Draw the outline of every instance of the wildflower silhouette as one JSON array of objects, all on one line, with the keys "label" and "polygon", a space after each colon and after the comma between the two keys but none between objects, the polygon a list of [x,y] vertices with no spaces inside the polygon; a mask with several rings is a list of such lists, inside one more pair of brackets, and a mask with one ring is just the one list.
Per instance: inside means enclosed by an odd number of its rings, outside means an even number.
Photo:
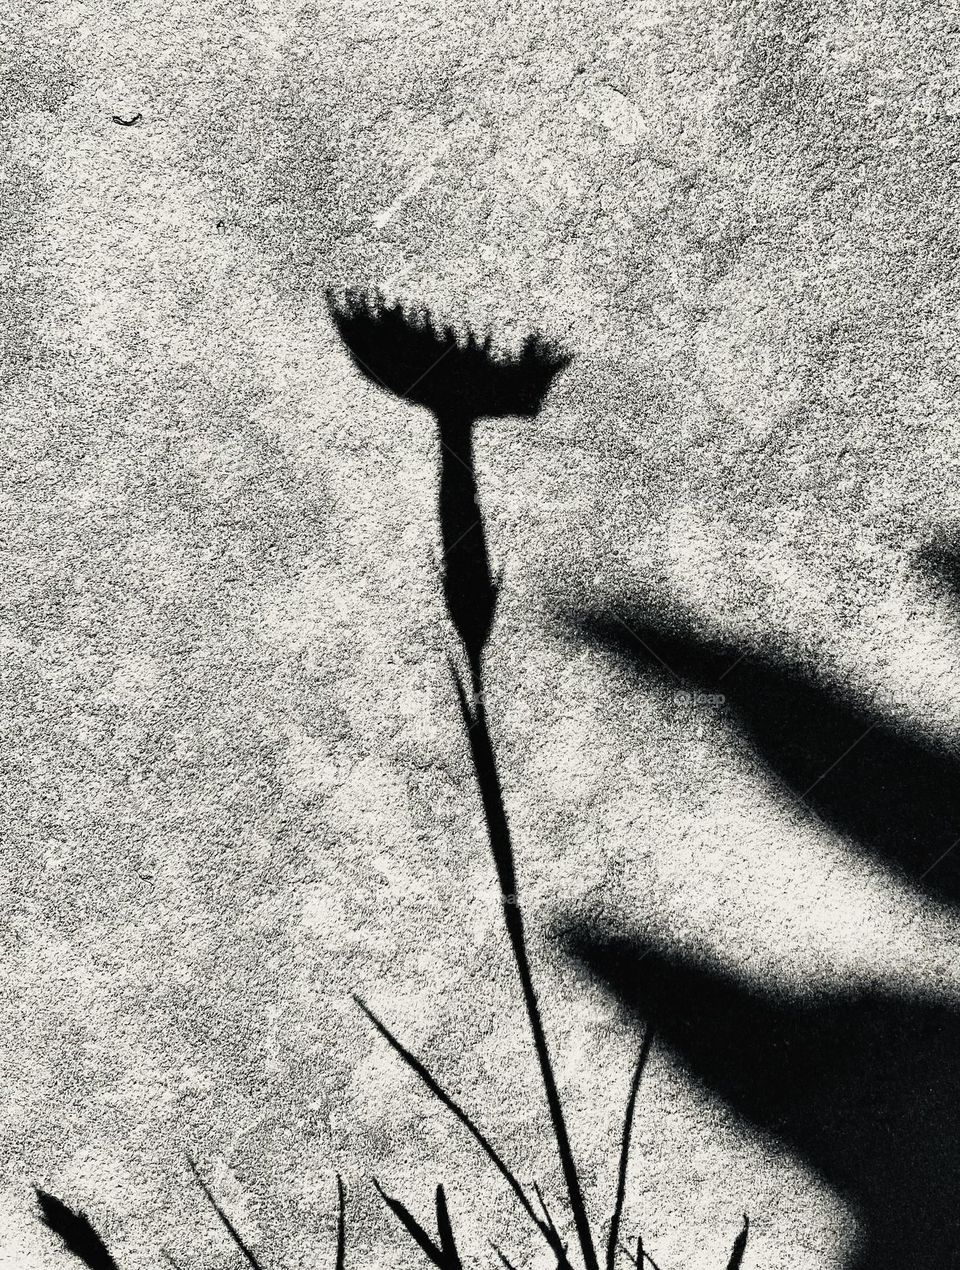
[{"label": "wildflower silhouette", "polygon": [[[327,292],[330,315],[354,363],[365,377],[386,391],[430,410],[436,418],[440,451],[438,509],[444,552],[443,587],[449,615],[462,643],[469,670],[469,685],[453,671],[485,817],[488,838],[499,884],[505,926],[517,970],[564,1181],[569,1214],[576,1231],[583,1270],[599,1270],[599,1258],[566,1125],[529,964],[521,899],[508,820],[487,720],[483,682],[483,657],[493,624],[497,595],[489,560],[474,465],[473,430],[478,418],[509,415],[531,418],[537,415],[556,375],[571,359],[535,334],[528,336],[516,358],[496,358],[489,335],[481,342],[471,332],[462,343],[450,326],[438,330],[425,310],[407,312],[399,305],[388,306],[382,297],[349,292],[341,298]],[[500,1172],[557,1257],[558,1270],[572,1270],[567,1247],[535,1186],[540,1212],[480,1128],[360,999],[356,1000],[378,1030],[433,1093],[461,1121]],[[607,1232],[605,1270],[615,1270],[624,1201],[632,1122],[638,1090],[654,1036],[647,1026],[631,1083],[621,1139],[616,1197]],[[408,1211],[383,1197],[438,1266],[442,1253]],[[728,1270],[739,1270],[747,1239],[746,1221],[728,1262]],[[638,1264],[653,1262],[638,1237]],[[495,1249],[504,1266],[513,1269],[501,1250]]]},{"label": "wildflower silhouette", "polygon": [[388,307],[380,296],[368,297],[349,291],[341,300],[328,292],[328,303],[334,323],[360,373],[386,391],[430,410],[436,418],[440,448],[439,515],[444,555],[443,586],[449,614],[467,655],[474,699],[480,694],[482,654],[493,624],[496,597],[477,492],[473,440],[474,425],[480,417],[536,416],[554,377],[570,360],[534,335],[526,339],[517,358],[494,357],[489,334],[482,343],[472,333],[461,343],[450,326],[436,330],[428,314],[408,314],[398,305]]},{"label": "wildflower silhouette", "polygon": [[[463,646],[469,673],[468,683],[454,668],[455,685],[467,733],[500,892],[505,928],[515,963],[549,1112],[571,1220],[575,1228],[582,1270],[600,1270],[600,1262],[568,1133],[529,963],[522,905],[509,826],[484,704],[483,659],[495,616],[497,590],[492,577],[474,466],[473,429],[478,418],[510,415],[531,418],[537,415],[553,380],[571,359],[535,335],[528,336],[516,358],[495,358],[489,335],[481,344],[472,333],[461,343],[450,326],[438,331],[426,313],[408,314],[399,306],[387,307],[382,298],[350,293],[326,296],[331,317],[358,370],[382,389],[430,410],[436,418],[440,451],[438,510],[444,548],[443,587],[450,618]],[[536,1184],[533,1188],[538,1207],[479,1126],[358,996],[357,1003],[381,1035],[441,1103],[462,1123],[502,1176],[556,1258],[557,1270],[574,1270],[567,1245]],[[605,1270],[613,1270],[620,1251],[641,1270],[644,1262],[659,1270],[638,1236],[635,1256],[620,1243],[633,1117],[640,1084],[654,1036],[647,1025],[631,1081],[621,1136],[615,1201],[607,1232]],[[382,1200],[437,1270],[462,1270],[442,1184],[436,1190],[436,1239],[405,1206],[373,1181]],[[117,1270],[108,1252],[82,1214],[74,1214],[53,1197],[40,1194],[45,1219],[89,1270]],[[191,1159],[189,1164],[214,1211],[251,1270],[261,1270],[258,1261],[209,1190]],[[345,1270],[345,1194],[338,1175],[339,1215],[335,1270]],[[746,1218],[726,1270],[739,1269],[747,1242]],[[498,1248],[493,1249],[507,1270],[514,1266]]]},{"label": "wildflower silhouette", "polygon": [[462,344],[450,326],[438,331],[427,314],[407,315],[400,306],[387,307],[380,295],[369,299],[350,292],[341,305],[328,293],[331,316],[352,358],[363,374],[381,387],[430,410],[436,418],[440,445],[439,516],[444,550],[443,587],[450,618],[462,642],[470,673],[469,691],[454,671],[460,706],[467,729],[503,904],[505,923],[517,969],[551,1117],[570,1208],[586,1270],[600,1270],[530,971],[510,832],[484,706],[482,658],[494,620],[496,596],[477,491],[473,446],[473,427],[479,417],[509,415],[535,417],[556,373],[570,360],[534,335],[527,338],[517,359],[495,359],[489,335],[482,343],[471,333]]}]

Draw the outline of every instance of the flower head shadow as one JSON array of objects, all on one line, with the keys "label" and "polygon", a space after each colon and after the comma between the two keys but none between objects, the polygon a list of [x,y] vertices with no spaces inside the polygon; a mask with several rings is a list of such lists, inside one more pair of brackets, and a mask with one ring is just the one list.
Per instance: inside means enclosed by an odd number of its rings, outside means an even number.
[{"label": "flower head shadow", "polygon": [[365,377],[384,389],[432,411],[437,421],[440,458],[438,509],[443,548],[443,588],[449,614],[466,653],[474,696],[480,693],[480,663],[493,624],[497,595],[489,560],[475,474],[473,425],[479,417],[514,415],[533,417],[538,413],[554,377],[571,359],[535,334],[528,335],[517,358],[497,359],[493,354],[490,334],[481,342],[472,332],[462,344],[451,327],[436,328],[426,312],[405,311],[400,305],[388,306],[379,294],[371,298],[357,292],[348,292],[339,300],[328,291],[327,299],[332,319],[354,363]]},{"label": "flower head shadow", "polygon": [[387,391],[431,411],[441,420],[515,415],[530,418],[537,414],[556,374],[569,364],[570,358],[536,335],[527,336],[517,357],[495,355],[489,332],[482,341],[471,331],[462,341],[450,325],[436,327],[428,311],[405,310],[401,304],[388,305],[382,295],[348,291],[340,297],[328,290],[327,302],[331,318],[355,365],[365,377]]}]

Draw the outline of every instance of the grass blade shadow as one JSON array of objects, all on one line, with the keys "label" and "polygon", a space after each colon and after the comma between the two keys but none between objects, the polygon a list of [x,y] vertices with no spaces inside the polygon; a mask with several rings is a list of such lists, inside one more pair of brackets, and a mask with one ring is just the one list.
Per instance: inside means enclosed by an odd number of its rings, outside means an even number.
[{"label": "grass blade shadow", "polygon": [[337,1177],[338,1204],[337,1247],[336,1251],[335,1270],[345,1270],[346,1229],[345,1206],[345,1191],[342,1177],[338,1172]]},{"label": "grass blade shadow", "polygon": [[600,1270],[583,1193],[574,1157],[528,959],[522,911],[519,900],[511,837],[482,695],[477,693],[475,707],[470,707],[462,680],[454,671],[455,684],[467,733],[488,832],[488,837],[501,891],[503,915],[521,987],[566,1188],[568,1202],[582,1252],[585,1270]]},{"label": "grass blade shadow", "polygon": [[491,1246],[505,1268],[505,1270],[516,1270],[516,1269],[499,1247],[492,1243]]},{"label": "grass blade shadow", "polygon": [[399,1041],[358,995],[354,994],[354,1000],[380,1034],[442,1104],[461,1122],[494,1165],[510,1187],[524,1210],[547,1240],[552,1250],[556,1251],[551,1235],[538,1216],[519,1181],[493,1145],[472,1119],[439,1084],[420,1060]]},{"label": "grass blade shadow", "polygon": [[68,1251],[91,1270],[117,1270],[116,1263],[103,1241],[82,1211],[74,1211],[56,1197],[36,1187],[35,1192],[40,1209],[42,1222],[62,1240]]},{"label": "grass blade shadow", "polygon": [[263,1270],[262,1266],[246,1244],[224,1211],[215,1199],[201,1175],[193,1158],[187,1155],[187,1160],[194,1175],[210,1204],[233,1241],[253,1270]]},{"label": "grass blade shadow", "polygon": [[653,1028],[647,1024],[633,1076],[626,1106],[619,1162],[616,1198],[609,1231],[607,1251],[607,1270],[614,1270],[620,1226],[625,1199],[630,1143],[637,1098],[643,1073],[646,1066],[653,1040]]},{"label": "grass blade shadow", "polygon": [[440,1270],[463,1270],[454,1242],[442,1186],[437,1187],[437,1210],[440,1244],[436,1244],[406,1206],[400,1201],[388,1195],[374,1177],[373,1183],[387,1207],[391,1210],[427,1257]]},{"label": "grass blade shadow", "polygon": [[443,1187],[441,1183],[437,1188],[436,1197],[436,1209],[438,1236],[450,1270],[461,1270],[461,1264],[454,1237]]},{"label": "grass blade shadow", "polygon": [[731,1256],[727,1266],[727,1270],[740,1270],[748,1239],[749,1231],[749,1221],[748,1217],[745,1213],[743,1226],[735,1241]]}]

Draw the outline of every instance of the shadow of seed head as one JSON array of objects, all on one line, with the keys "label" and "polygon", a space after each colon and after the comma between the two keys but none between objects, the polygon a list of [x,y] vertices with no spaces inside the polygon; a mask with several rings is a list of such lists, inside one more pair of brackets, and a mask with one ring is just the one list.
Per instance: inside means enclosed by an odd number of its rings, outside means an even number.
[{"label": "shadow of seed head", "polygon": [[388,307],[382,295],[348,291],[339,295],[329,290],[326,295],[329,314],[356,367],[366,378],[388,392],[431,410],[437,417],[536,416],[556,374],[569,364],[570,358],[535,334],[527,337],[517,357],[498,357],[493,353],[491,332],[481,340],[472,330],[461,343],[451,326],[437,327],[427,309],[405,311],[399,303]]}]

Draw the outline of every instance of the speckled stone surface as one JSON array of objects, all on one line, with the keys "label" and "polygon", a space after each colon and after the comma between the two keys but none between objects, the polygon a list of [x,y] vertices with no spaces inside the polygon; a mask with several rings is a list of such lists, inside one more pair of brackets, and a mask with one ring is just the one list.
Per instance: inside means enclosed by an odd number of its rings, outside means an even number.
[{"label": "speckled stone surface", "polygon": [[[376,1197],[370,1175],[424,1215],[441,1180],[467,1261],[493,1265],[492,1239],[522,1268],[551,1265],[494,1171],[364,1022],[350,996],[359,992],[477,1116],[518,1171],[559,1202],[559,1179],[499,912],[447,656],[453,646],[439,591],[435,440],[429,416],[362,381],[330,327],[324,287],[377,287],[512,349],[534,328],[573,355],[536,421],[490,420],[477,433],[481,494],[503,593],[488,663],[488,701],[516,843],[535,966],[592,1213],[601,1226],[611,1205],[620,1117],[641,1029],[565,951],[555,932],[573,919],[618,924],[661,950],[698,957],[748,989],[797,997],[864,989],[954,1005],[960,995],[957,910],[792,801],[762,769],[722,705],[678,700],[671,675],[637,673],[583,638],[576,617],[615,604],[681,616],[686,630],[752,657],[788,661],[817,683],[944,747],[958,744],[960,601],[928,560],[960,533],[957,348],[960,20],[936,0],[478,3],[171,3],[28,0],[0,20],[2,487],[0,760],[4,770],[0,864],[0,1265],[33,1269],[71,1264],[35,1217],[34,1183],[88,1212],[126,1270],[156,1266],[165,1247],[184,1268],[240,1264],[184,1163],[188,1151],[269,1270],[333,1266],[336,1171],[347,1185],[349,1267],[425,1265]],[[753,1125],[659,1044],[641,1094],[626,1216],[664,1270],[722,1269],[745,1209],[753,1221],[745,1268],[841,1270],[864,1234],[856,1207],[775,1135]]]}]

